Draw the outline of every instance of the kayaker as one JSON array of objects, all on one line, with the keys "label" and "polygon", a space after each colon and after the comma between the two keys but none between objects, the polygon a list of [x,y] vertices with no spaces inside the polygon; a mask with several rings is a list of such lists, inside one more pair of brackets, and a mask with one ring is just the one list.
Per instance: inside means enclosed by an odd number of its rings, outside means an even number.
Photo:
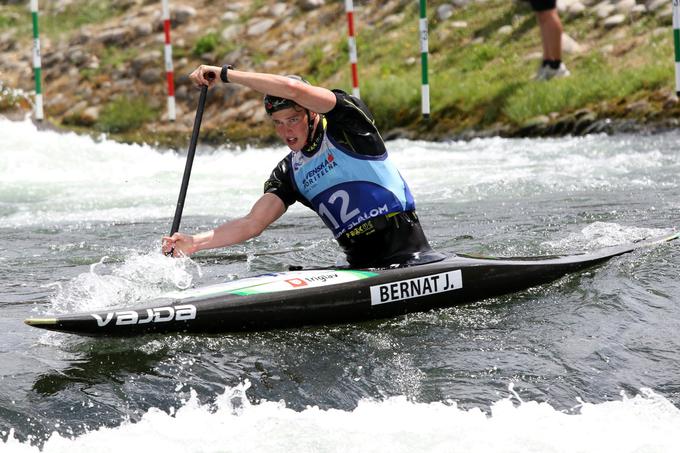
[{"label": "kayaker", "polygon": [[189,77],[194,83],[211,87],[218,83],[217,78],[208,78],[209,74],[220,74],[220,82],[240,84],[264,94],[264,107],[278,135],[291,151],[274,169],[264,185],[264,194],[256,201],[248,214],[243,217],[228,221],[213,230],[193,235],[179,233],[163,238],[163,249],[166,253],[174,249],[174,254],[190,255],[198,251],[237,244],[259,235],[271,224],[284,214],[288,207],[298,201],[315,211],[331,231],[345,254],[350,267],[359,268],[420,264],[440,260],[444,256],[432,250],[419,223],[414,200],[408,186],[388,156],[385,144],[366,105],[359,99],[337,89],[332,90],[312,85],[298,76],[285,76],[236,70],[229,66],[200,65]]}]

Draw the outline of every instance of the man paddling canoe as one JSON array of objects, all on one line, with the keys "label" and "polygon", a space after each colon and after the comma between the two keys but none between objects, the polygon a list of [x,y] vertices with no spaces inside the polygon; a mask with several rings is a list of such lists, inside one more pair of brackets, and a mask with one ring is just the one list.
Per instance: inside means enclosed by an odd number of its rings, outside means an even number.
[{"label": "man paddling canoe", "polygon": [[264,105],[278,135],[291,151],[275,168],[264,186],[264,195],[257,200],[248,215],[226,222],[213,230],[193,235],[178,233],[163,238],[163,251],[189,255],[201,250],[229,246],[255,237],[285,213],[288,207],[298,201],[315,211],[331,231],[345,253],[350,267],[359,268],[419,264],[440,260],[444,256],[432,250],[423,232],[415,211],[415,203],[408,186],[388,157],[385,145],[366,105],[360,100],[340,90],[314,86],[297,76],[285,76],[236,70],[226,65],[222,67],[201,65],[189,76],[196,85],[214,86],[217,82],[211,75],[219,73],[222,82],[239,84],[265,94]]}]

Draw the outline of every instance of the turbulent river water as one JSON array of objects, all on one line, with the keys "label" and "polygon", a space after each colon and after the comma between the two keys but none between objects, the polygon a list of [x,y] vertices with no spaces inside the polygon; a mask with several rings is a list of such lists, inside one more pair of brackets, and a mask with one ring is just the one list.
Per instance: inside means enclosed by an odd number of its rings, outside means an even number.
[{"label": "turbulent river water", "polygon": [[[680,243],[674,242],[618,257],[600,266],[530,290],[477,303],[386,320],[264,332],[212,335],[155,335],[129,339],[95,339],[41,331],[22,324],[26,317],[131,305],[164,292],[284,269],[290,265],[331,266],[342,254],[314,213],[296,205],[260,237],[238,246],[174,260],[160,255],[160,237],[170,231],[185,155],[157,147],[120,144],[108,140],[37,130],[31,122],[0,121],[0,451],[21,452],[219,451],[342,452],[390,451],[495,452],[677,452],[680,434]],[[512,140],[499,138],[446,143],[389,141],[388,148],[415,196],[421,221],[433,246],[442,252],[508,256],[568,254],[670,233],[680,227],[680,134],[593,136],[574,138]],[[182,222],[182,231],[202,231],[245,213],[261,193],[264,180],[287,151],[283,148],[198,148]]]}]

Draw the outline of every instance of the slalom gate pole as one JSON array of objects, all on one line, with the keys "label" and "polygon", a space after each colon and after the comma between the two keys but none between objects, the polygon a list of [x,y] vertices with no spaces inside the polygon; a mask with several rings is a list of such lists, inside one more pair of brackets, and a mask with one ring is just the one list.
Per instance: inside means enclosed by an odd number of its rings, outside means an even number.
[{"label": "slalom gate pole", "polygon": [[351,67],[353,95],[360,98],[360,92],[359,88],[357,64],[357,51],[354,24],[354,11],[353,0],[345,0],[345,6],[348,23],[348,34],[349,56]]},{"label": "slalom gate pole", "polygon": [[168,121],[176,121],[176,112],[174,82],[174,72],[172,58],[172,48],[170,36],[170,19],[169,0],[162,0],[162,16],[165,38],[164,55],[168,94],[167,104],[168,110]]},{"label": "slalom gate pole", "polygon": [[680,0],[673,0],[673,27],[674,39],[675,61],[675,77],[676,95],[680,98]]},{"label": "slalom gate pole", "polygon": [[35,90],[36,94],[35,99],[35,104],[34,108],[36,120],[42,121],[44,117],[43,108],[43,103],[41,83],[41,62],[40,45],[38,21],[38,0],[31,0],[30,5],[33,27],[33,61],[35,84]]},{"label": "slalom gate pole", "polygon": [[430,115],[430,98],[428,74],[428,55],[429,51],[428,40],[428,26],[426,10],[426,0],[420,0],[420,19],[419,24],[420,38],[421,56],[422,78],[421,96],[422,98],[422,113],[424,118],[428,119]]}]

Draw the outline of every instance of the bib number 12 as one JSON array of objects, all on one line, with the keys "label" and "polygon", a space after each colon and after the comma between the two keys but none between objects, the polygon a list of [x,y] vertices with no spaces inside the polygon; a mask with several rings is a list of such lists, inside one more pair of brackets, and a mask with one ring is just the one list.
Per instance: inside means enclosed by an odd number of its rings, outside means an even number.
[{"label": "bib number 12", "polygon": [[[339,208],[335,211],[339,211],[340,221],[344,224],[348,223],[351,219],[360,214],[360,210],[356,208],[348,212],[350,205],[350,197],[347,191],[343,190],[338,190],[331,195],[328,199],[328,203],[331,205],[335,205],[336,203],[340,203]],[[335,229],[339,228],[340,225],[335,217],[323,202],[319,204],[319,214],[329,219]]]}]

